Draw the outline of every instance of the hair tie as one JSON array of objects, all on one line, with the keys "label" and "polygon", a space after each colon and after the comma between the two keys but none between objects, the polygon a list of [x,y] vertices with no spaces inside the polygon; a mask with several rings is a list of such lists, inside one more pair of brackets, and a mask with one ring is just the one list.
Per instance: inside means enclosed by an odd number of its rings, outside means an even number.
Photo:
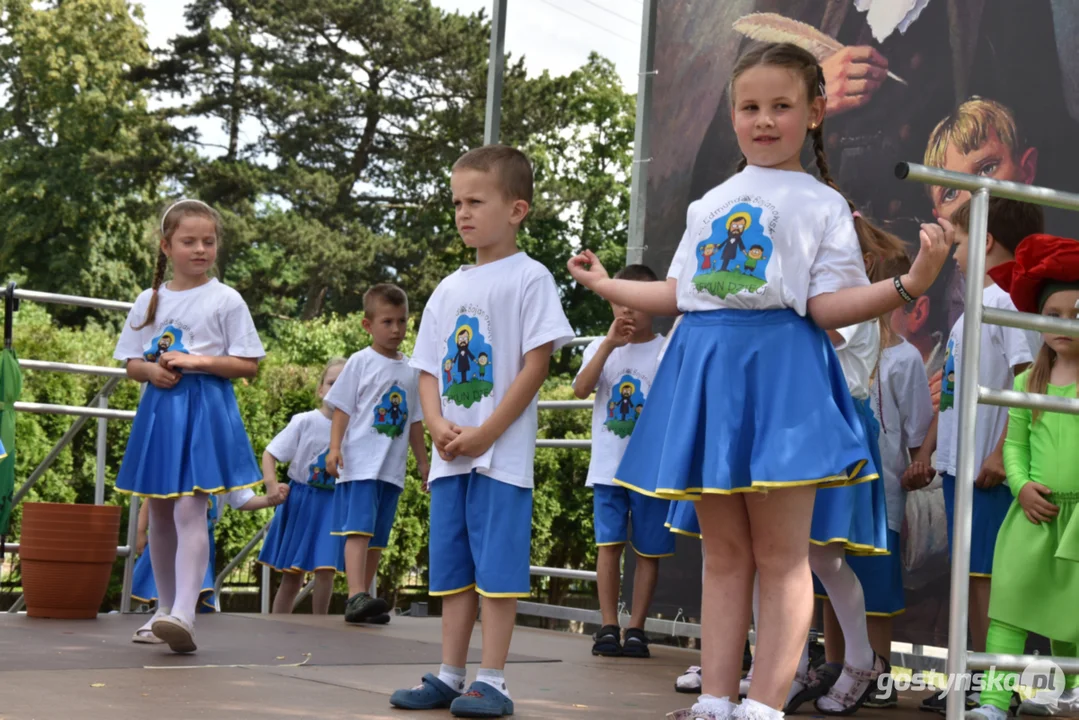
[{"label": "hair tie", "polygon": [[818,92],[819,97],[827,98],[825,78],[824,77],[823,69],[818,63],[817,68]]},{"label": "hair tie", "polygon": [[862,214],[860,213],[861,212],[856,210],[852,212],[852,217],[857,218],[863,218]]},{"label": "hair tie", "polygon": [[181,204],[189,202],[198,204],[206,208],[212,212],[213,210],[208,204],[200,200],[189,198],[181,198],[167,208],[162,216],[160,226],[162,237],[165,235],[165,222],[169,213]]}]

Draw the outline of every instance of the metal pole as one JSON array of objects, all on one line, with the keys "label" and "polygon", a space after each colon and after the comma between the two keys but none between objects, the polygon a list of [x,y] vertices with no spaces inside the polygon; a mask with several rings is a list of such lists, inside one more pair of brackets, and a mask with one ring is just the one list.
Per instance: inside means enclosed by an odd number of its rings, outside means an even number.
[{"label": "metal pole", "polygon": [[215,578],[214,591],[216,596],[220,597],[223,583],[227,577],[246,557],[257,544],[262,541],[268,530],[270,524],[268,521],[248,542]]},{"label": "metal pole", "polygon": [[135,561],[135,550],[137,543],[138,516],[140,509],[140,498],[133,494],[130,499],[126,542],[131,551],[125,559],[121,595],[121,614],[127,614],[131,612],[130,604],[133,580],[133,569]]},{"label": "metal pole", "polygon": [[312,593],[315,585],[315,581],[313,578],[312,581],[303,586],[294,601],[293,606],[293,610],[297,609],[303,601],[305,599]]},{"label": "metal pole", "polygon": [[[984,279],[985,271],[989,190],[982,188],[973,193],[970,203],[970,226],[966,294],[958,402],[958,458],[955,483],[953,546],[950,601],[949,645],[947,668],[952,683],[966,678],[970,555],[976,433],[976,418],[979,396],[979,377]],[[947,720],[962,720],[965,714],[966,689],[960,684],[959,691],[948,692],[946,708]]]},{"label": "metal pole", "polygon": [[263,614],[270,614],[271,602],[270,593],[271,595],[271,573],[270,568],[266,565],[261,565],[261,585],[260,612]]},{"label": "metal pole", "polygon": [[652,83],[654,73],[654,58],[657,0],[646,0],[643,7],[638,88],[636,107],[634,154],[631,177],[631,201],[626,263],[631,264],[642,264],[645,248],[644,239],[648,165],[651,161],[649,132],[651,111]]},{"label": "metal pole", "polygon": [[487,93],[486,102],[484,144],[489,145],[499,142],[500,133],[501,108],[505,62],[505,32],[507,0],[493,0],[489,57]]},{"label": "metal pole", "polygon": [[[97,422],[96,456],[95,491],[94,504],[100,506],[104,504],[106,459],[107,453],[107,419],[99,418]],[[103,409],[108,408],[108,395],[102,392],[98,398],[98,406]]]},{"label": "metal pole", "polygon": [[895,174],[899,179],[918,182],[974,192],[979,189],[988,189],[993,196],[1068,210],[1079,210],[1079,194],[1067,192],[1015,182],[1002,181],[991,178],[954,172],[912,163],[903,162],[896,165]]}]

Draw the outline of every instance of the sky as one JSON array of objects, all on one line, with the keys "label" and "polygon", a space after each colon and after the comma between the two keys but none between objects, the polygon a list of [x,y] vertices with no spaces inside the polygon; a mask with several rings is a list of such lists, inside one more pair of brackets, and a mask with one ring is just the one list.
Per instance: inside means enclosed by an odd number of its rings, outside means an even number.
[{"label": "sky", "polygon": [[[643,9],[641,0],[507,0],[506,49],[514,59],[523,55],[529,73],[535,75],[547,70],[554,76],[567,74],[585,63],[590,52],[595,51],[614,62],[628,92],[636,93],[640,51],[640,35]],[[155,49],[166,47],[170,38],[184,29],[183,16],[186,0],[142,0],[150,44]],[[485,8],[489,18],[494,0],[433,0],[434,5],[447,11],[470,14]]]}]

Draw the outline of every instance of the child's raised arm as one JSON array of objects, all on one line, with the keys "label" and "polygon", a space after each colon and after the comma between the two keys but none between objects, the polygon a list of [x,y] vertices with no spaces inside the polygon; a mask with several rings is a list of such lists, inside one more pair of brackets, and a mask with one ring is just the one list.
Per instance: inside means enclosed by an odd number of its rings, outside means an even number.
[{"label": "child's raised arm", "polygon": [[266,495],[276,495],[281,484],[277,480],[277,460],[268,449],[262,455],[262,484],[266,486]]},{"label": "child's raised arm", "polygon": [[630,280],[621,280],[611,279],[595,254],[591,250],[586,250],[568,261],[568,270],[575,281],[591,290],[610,302],[655,316],[679,316],[676,296],[677,284],[676,279],[670,278],[665,282],[655,282],[643,283]]},{"label": "child's raised arm", "polygon": [[595,389],[600,378],[604,367],[612,352],[616,349],[626,345],[634,332],[634,328],[626,322],[624,318],[617,318],[611,325],[607,334],[598,345],[595,351],[590,358],[586,350],[584,364],[572,384],[575,396],[580,399],[585,399],[590,396]]}]

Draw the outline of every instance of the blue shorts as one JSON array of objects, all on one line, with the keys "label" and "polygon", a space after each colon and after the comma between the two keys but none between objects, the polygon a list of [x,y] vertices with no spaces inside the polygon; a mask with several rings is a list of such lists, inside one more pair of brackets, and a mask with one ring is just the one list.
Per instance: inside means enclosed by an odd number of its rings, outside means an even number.
[{"label": "blue shorts", "polygon": [[402,489],[394,484],[379,480],[344,481],[337,484],[334,491],[333,526],[332,535],[361,535],[371,537],[369,549],[385,549],[388,544],[396,513],[398,502]]},{"label": "blue shorts", "polygon": [[530,562],[533,491],[498,481],[473,471],[469,474],[443,477],[430,483],[429,593],[433,596],[445,596],[474,589],[484,597],[530,597]]},{"label": "blue shorts", "polygon": [[651,497],[616,486],[598,485],[593,486],[595,539],[598,546],[626,544],[629,538],[628,525],[631,518],[633,529],[631,547],[641,557],[656,558],[673,556],[675,549],[675,536],[665,527],[670,501]]},{"label": "blue shorts", "polygon": [[[977,577],[991,577],[995,545],[998,532],[1011,506],[1013,498],[1010,488],[1005,482],[993,488],[983,489],[975,487],[973,491],[969,575]],[[953,541],[955,477],[949,474],[942,474],[944,498],[945,499],[949,548],[953,547]]]}]

